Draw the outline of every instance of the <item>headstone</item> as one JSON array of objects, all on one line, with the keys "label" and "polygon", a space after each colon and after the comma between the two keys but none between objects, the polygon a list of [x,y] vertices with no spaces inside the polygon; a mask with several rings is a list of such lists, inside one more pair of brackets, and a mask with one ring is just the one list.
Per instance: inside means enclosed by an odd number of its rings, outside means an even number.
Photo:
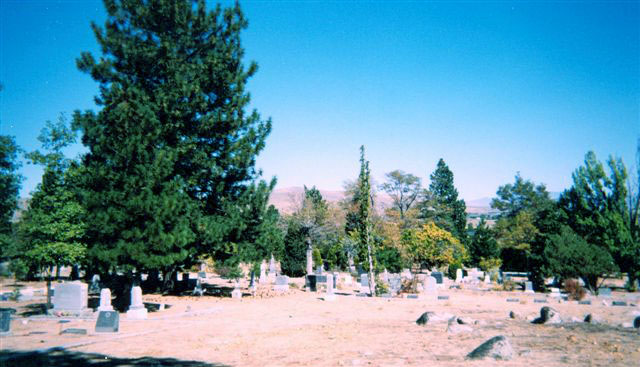
[{"label": "headstone", "polygon": [[201,262],[200,265],[199,272],[204,273],[206,273],[206,264],[205,262]]},{"label": "headstone", "polygon": [[147,309],[144,306],[142,299],[142,289],[138,286],[133,286],[131,289],[131,303],[128,310],[126,314],[128,319],[147,319],[148,315]]},{"label": "headstone", "polygon": [[368,274],[364,273],[365,274],[361,274],[361,279],[359,284],[360,286],[360,292],[363,293],[370,293],[370,289],[369,285]]},{"label": "headstone", "polygon": [[435,278],[431,276],[428,276],[423,284],[423,291],[426,296],[430,298],[437,299],[437,283]]},{"label": "headstone", "polygon": [[265,261],[263,261],[260,266],[260,274],[259,283],[262,284],[266,284],[268,281],[266,270],[267,266]]},{"label": "headstone", "polygon": [[437,299],[440,300],[449,300],[449,296],[447,295],[440,295],[442,296],[438,296]]},{"label": "headstone", "polygon": [[255,283],[255,272],[252,270],[250,274],[250,281],[249,288],[252,292],[255,291],[256,288]]},{"label": "headstone", "polygon": [[119,332],[119,313],[115,311],[100,311],[98,317],[95,328],[95,332]]},{"label": "headstone", "polygon": [[275,259],[272,253],[271,258],[269,264],[269,273],[276,273],[276,264]]},{"label": "headstone", "polygon": [[60,334],[68,334],[85,335],[87,334],[87,330],[86,329],[76,328],[68,328],[61,331]]},{"label": "headstone", "polygon": [[279,291],[288,291],[289,289],[289,277],[287,276],[283,276],[279,275],[281,276],[276,276],[275,281],[274,290]]},{"label": "headstone", "polygon": [[389,287],[392,294],[397,294],[401,291],[402,287],[402,279],[400,275],[398,274],[391,274],[389,277]]},{"label": "headstone", "polygon": [[1,309],[0,312],[0,335],[6,335],[10,334],[11,310],[7,309]]},{"label": "headstone", "polygon": [[530,281],[526,281],[525,284],[525,288],[524,292],[527,293],[534,293],[533,287],[533,283]]},{"label": "headstone", "polygon": [[232,300],[233,299],[241,299],[243,295],[242,291],[240,288],[236,287],[231,293]]},{"label": "headstone", "polygon": [[551,297],[556,298],[561,298],[562,296],[559,288],[550,288],[551,293],[550,294]]},{"label": "headstone", "polygon": [[489,273],[487,272],[485,272],[484,280],[484,284],[487,285],[491,284],[491,278]]},{"label": "headstone", "polygon": [[198,278],[205,279],[206,279],[207,275],[206,272],[202,271],[198,272]]},{"label": "headstone", "polygon": [[441,272],[432,272],[431,275],[433,277],[436,279],[436,283],[439,285],[443,284],[443,273]]},{"label": "headstone", "polygon": [[321,264],[317,266],[315,274],[319,275],[323,275],[324,271],[324,268],[323,264]]},{"label": "headstone", "polygon": [[460,283],[461,282],[463,278],[463,274],[462,269],[457,269],[456,272],[456,277],[455,281],[456,283]]},{"label": "headstone", "polygon": [[627,302],[625,301],[613,301],[612,304],[614,306],[627,306]]},{"label": "headstone", "polygon": [[610,288],[601,288],[599,291],[599,295],[602,297],[609,298],[612,296],[612,292]]},{"label": "headstone", "polygon": [[76,314],[88,313],[93,312],[87,308],[88,290],[87,284],[75,281],[75,282],[59,283],[55,285],[55,295],[53,298],[53,312],[68,312]]},{"label": "headstone", "polygon": [[389,280],[389,274],[386,268],[385,268],[383,272],[381,278],[382,276],[382,281],[387,284],[388,284]]},{"label": "headstone", "polygon": [[111,292],[109,288],[103,288],[100,292],[100,305],[99,303],[98,311],[112,311],[114,310],[111,304]]},{"label": "headstone", "polygon": [[192,293],[192,295],[196,295],[201,296],[204,294],[204,290],[202,287],[202,283],[201,279],[203,278],[197,278],[196,283],[196,285]]},{"label": "headstone", "polygon": [[94,274],[92,278],[91,283],[89,286],[88,293],[91,294],[95,294],[100,293],[100,277],[98,274]]},{"label": "headstone", "polygon": [[335,297],[333,283],[334,277],[332,276],[328,276],[327,279],[327,284],[326,293],[324,297],[325,302],[326,301],[331,301],[335,300]]},{"label": "headstone", "polygon": [[519,299],[517,298],[507,298],[507,300],[505,301],[510,302],[519,302]]},{"label": "headstone", "polygon": [[534,303],[547,303],[549,302],[545,299],[534,299]]},{"label": "headstone", "polygon": [[578,304],[583,305],[591,305],[591,301],[589,300],[582,300],[584,301],[579,301]]},{"label": "headstone", "polygon": [[317,276],[313,274],[310,274],[306,276],[306,283],[305,285],[307,289],[311,292],[316,292],[317,290]]}]

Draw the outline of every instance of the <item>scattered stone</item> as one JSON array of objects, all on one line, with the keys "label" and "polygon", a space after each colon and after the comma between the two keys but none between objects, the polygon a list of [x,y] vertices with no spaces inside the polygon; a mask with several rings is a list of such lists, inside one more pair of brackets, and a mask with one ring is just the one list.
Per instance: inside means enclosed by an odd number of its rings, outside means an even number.
[{"label": "scattered stone", "polygon": [[463,325],[468,325],[475,324],[476,322],[476,321],[470,318],[466,317],[460,317],[456,318],[457,323]]},{"label": "scattered stone", "polygon": [[497,360],[510,360],[513,355],[513,349],[508,339],[504,336],[500,335],[492,338],[483,343],[466,356],[466,359],[476,360],[480,359],[491,358]]},{"label": "scattered stone", "polygon": [[513,311],[510,311],[509,316],[512,319],[517,319],[521,317],[521,315]]},{"label": "scattered stone", "polygon": [[592,314],[587,314],[584,319],[583,321],[586,323],[594,324],[598,324],[601,323],[601,319],[596,316]]},{"label": "scattered stone", "polygon": [[562,322],[559,313],[554,309],[550,307],[546,306],[541,308],[540,312],[540,316],[532,321],[532,323],[537,324],[557,324]]},{"label": "scattered stone", "polygon": [[436,323],[448,321],[455,317],[454,315],[443,313],[428,312],[424,312],[415,322],[419,325],[425,325],[428,323]]}]

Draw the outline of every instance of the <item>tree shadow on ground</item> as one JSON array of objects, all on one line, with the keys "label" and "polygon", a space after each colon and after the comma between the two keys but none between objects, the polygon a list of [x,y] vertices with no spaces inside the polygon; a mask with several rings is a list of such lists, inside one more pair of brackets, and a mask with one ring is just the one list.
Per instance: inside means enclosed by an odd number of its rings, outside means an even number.
[{"label": "tree shadow on ground", "polygon": [[0,352],[0,366],[7,367],[38,367],[43,366],[60,367],[83,366],[108,367],[160,367],[164,366],[187,367],[230,367],[227,365],[195,361],[187,361],[170,358],[156,358],[152,357],[132,358],[118,358],[105,355],[89,353],[73,352],[65,350],[59,350],[45,353],[29,351],[29,352],[7,350]]},{"label": "tree shadow on ground", "polygon": [[46,303],[33,303],[25,306],[26,311],[21,312],[19,316],[27,317],[39,315],[45,315],[47,314],[47,310]]}]

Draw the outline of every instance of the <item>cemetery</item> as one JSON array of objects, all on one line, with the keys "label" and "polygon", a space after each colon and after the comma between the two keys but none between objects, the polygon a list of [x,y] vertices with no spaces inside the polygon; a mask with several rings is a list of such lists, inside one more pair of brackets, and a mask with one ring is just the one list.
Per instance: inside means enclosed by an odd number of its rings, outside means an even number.
[{"label": "cemetery", "polygon": [[[88,297],[87,284],[77,281],[54,283],[53,307],[48,313],[34,314],[30,311],[45,300],[44,296],[2,303],[2,348],[13,352],[0,355],[2,366],[17,365],[28,353],[57,354],[62,361],[66,352],[84,355],[88,364],[95,354],[121,360],[142,361],[150,356],[158,360],[176,358],[187,366],[252,365],[276,366],[355,365],[468,365],[474,358],[506,359],[511,366],[523,366],[535,363],[546,366],[560,366],[569,363],[620,366],[632,365],[640,356],[640,295],[620,291],[620,281],[608,280],[606,289],[597,296],[591,295],[580,301],[554,297],[549,293],[528,292],[525,285],[519,290],[505,291],[497,284],[488,284],[472,275],[450,279],[438,272],[416,274],[383,272],[377,276],[387,287],[387,293],[372,297],[368,289],[367,272],[356,276],[343,272],[327,272],[320,267],[302,279],[279,275],[279,265],[273,264],[270,276],[232,280],[208,272],[195,286],[203,289],[202,296],[188,290],[176,295],[142,294],[140,287],[131,287],[129,306],[121,310],[114,309],[110,289],[101,287],[99,296]],[[498,349],[484,345],[498,337],[503,338]],[[208,291],[217,288],[234,290],[227,295]],[[4,282],[1,290],[6,291],[11,285]],[[479,357],[481,350],[490,357]],[[415,283],[415,290],[406,287]]]},{"label": "cemetery", "polygon": [[413,366],[614,367],[640,366],[640,85],[640,2],[375,1],[104,0],[100,1],[0,0],[0,367],[32,367]]}]

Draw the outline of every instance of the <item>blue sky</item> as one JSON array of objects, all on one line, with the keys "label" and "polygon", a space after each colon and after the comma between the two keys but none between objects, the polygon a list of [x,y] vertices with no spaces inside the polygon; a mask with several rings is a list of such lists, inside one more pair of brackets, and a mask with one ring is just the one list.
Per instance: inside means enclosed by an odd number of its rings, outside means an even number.
[{"label": "blue sky", "polygon": [[[374,178],[382,183],[385,173],[398,168],[422,177],[425,185],[439,158],[443,158],[455,174],[455,183],[462,197],[469,200],[494,195],[498,186],[512,181],[515,174],[546,184],[550,191],[561,191],[571,185],[571,173],[581,164],[587,151],[593,149],[602,161],[610,154],[622,157],[629,168],[635,167],[635,151],[640,132],[640,2],[555,2],[292,1],[242,1],[250,25],[243,35],[247,60],[256,60],[261,68],[248,86],[255,109],[273,120],[273,131],[257,163],[266,177],[277,176],[280,187],[311,185],[330,190],[341,189],[343,181],[358,176],[358,147],[364,143]],[[75,58],[84,50],[100,53],[89,25],[91,19],[102,25],[105,15],[100,1],[28,1],[0,0],[0,82],[5,86],[0,95],[0,134],[12,134],[26,151],[38,148],[37,137],[46,120],[55,120],[61,111],[69,116],[73,110],[92,108],[98,85],[75,68]],[[41,170],[25,164],[22,195],[27,195],[40,180]],[[76,154],[82,150],[76,146],[69,154]]]}]

